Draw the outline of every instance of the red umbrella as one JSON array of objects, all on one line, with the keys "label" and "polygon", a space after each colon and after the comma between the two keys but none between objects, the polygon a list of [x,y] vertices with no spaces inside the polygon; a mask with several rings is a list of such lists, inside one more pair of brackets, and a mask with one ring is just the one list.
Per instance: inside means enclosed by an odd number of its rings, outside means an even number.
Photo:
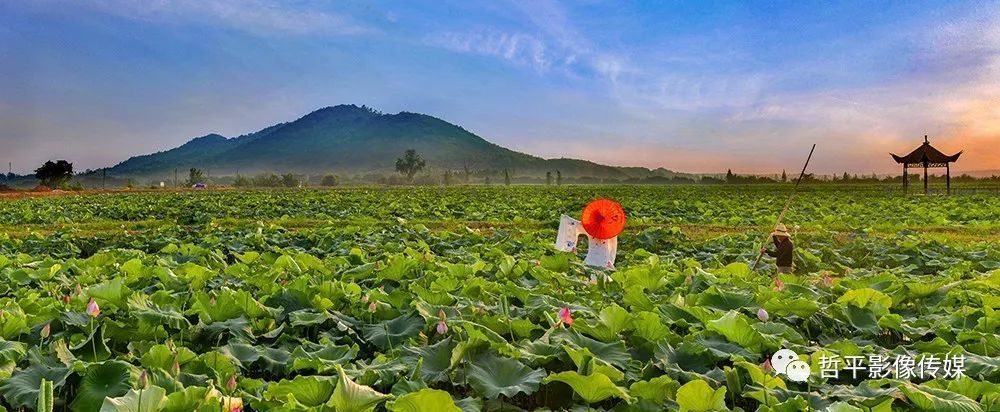
[{"label": "red umbrella", "polygon": [[624,229],[626,218],[625,213],[621,205],[614,201],[609,199],[597,199],[588,204],[583,211],[581,218],[582,225],[587,233],[592,237],[599,239],[610,239],[615,237]]}]

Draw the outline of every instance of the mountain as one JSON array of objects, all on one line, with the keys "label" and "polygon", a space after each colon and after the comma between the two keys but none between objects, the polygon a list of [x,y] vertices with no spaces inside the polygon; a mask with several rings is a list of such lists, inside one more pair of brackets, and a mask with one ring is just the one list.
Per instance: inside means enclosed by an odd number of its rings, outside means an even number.
[{"label": "mountain", "polygon": [[508,169],[518,176],[529,175],[544,176],[545,172],[559,170],[567,177],[623,178],[656,176],[669,177],[680,175],[664,169],[627,168],[608,166],[577,159],[545,159],[505,148],[490,142],[458,126],[428,115],[407,112],[384,114],[363,106],[340,105],[319,109],[294,121],[272,126],[251,134],[230,138],[215,134],[198,137],[174,149],[130,158],[108,169],[108,175],[135,177],[168,176],[176,169],[182,172],[192,167],[208,170],[213,176],[267,172],[284,173],[393,173],[395,161],[406,149],[415,149],[427,162],[427,171],[460,170],[466,167],[474,171],[496,171]]}]

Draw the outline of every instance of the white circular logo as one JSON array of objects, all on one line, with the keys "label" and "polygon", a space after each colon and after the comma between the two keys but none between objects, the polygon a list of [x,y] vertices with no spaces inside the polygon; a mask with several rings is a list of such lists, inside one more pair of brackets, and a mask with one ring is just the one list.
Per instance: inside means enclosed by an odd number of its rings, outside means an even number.
[{"label": "white circular logo", "polygon": [[787,365],[786,370],[786,374],[790,380],[797,382],[805,382],[808,380],[811,371],[809,366],[806,362],[799,360],[795,360]]},{"label": "white circular logo", "polygon": [[793,361],[798,360],[798,355],[794,351],[787,349],[781,349],[773,354],[771,358],[771,365],[778,374],[785,374],[787,365]]}]

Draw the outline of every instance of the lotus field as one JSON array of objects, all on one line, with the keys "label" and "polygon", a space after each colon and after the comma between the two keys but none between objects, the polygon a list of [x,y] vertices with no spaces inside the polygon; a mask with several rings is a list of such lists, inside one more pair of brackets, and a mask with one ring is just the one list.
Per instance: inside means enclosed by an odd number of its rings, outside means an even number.
[{"label": "lotus field", "polygon": [[[1000,411],[1000,197],[994,193],[905,197],[891,186],[805,186],[785,219],[795,243],[795,272],[777,277],[770,258],[755,271],[750,268],[792,185],[722,186],[545,186],[111,193],[0,200],[0,405],[9,410],[132,411],[517,411],[521,410],[708,411]],[[585,251],[557,253],[552,246],[561,213],[577,217],[585,204],[599,196],[618,200],[628,215],[614,271],[583,266]],[[789,348],[810,369],[804,383],[777,371],[771,356]]]}]

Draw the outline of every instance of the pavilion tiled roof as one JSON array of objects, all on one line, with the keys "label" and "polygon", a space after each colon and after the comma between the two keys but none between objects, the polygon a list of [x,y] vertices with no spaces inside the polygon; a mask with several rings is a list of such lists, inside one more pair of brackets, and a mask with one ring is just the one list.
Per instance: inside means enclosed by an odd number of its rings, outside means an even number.
[{"label": "pavilion tiled roof", "polygon": [[910,153],[904,156],[900,156],[890,153],[890,154],[897,163],[904,164],[917,164],[930,163],[937,164],[948,163],[957,161],[962,152],[951,155],[947,155],[930,145],[925,135],[925,142]]}]

